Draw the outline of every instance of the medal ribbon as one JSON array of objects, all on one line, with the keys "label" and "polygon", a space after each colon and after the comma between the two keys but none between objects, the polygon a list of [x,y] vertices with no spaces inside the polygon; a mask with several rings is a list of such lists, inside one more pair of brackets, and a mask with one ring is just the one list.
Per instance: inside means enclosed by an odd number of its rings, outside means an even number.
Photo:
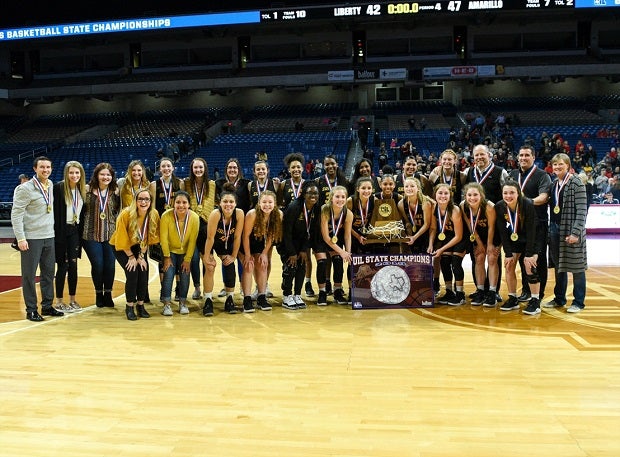
[{"label": "medal ribbon", "polygon": [[343,209],[339,217],[338,223],[336,226],[335,222],[333,208],[331,211],[332,228],[333,230],[333,236],[337,237],[337,235],[340,229],[340,227],[342,223],[344,214],[345,214],[345,210]]},{"label": "medal ribbon", "polygon": [[164,193],[164,197],[165,203],[164,201],[165,207],[169,205],[172,192],[172,183],[171,179],[166,187],[166,184],[164,178],[162,178],[164,177],[160,178],[162,189]]},{"label": "medal ribbon", "polygon": [[449,180],[448,179],[447,174],[446,176],[445,171],[442,170],[443,181],[444,183],[450,185],[448,186],[452,186],[452,181],[454,176],[451,176]]},{"label": "medal ribbon", "polygon": [[439,226],[440,233],[444,233],[447,217],[447,208],[443,218],[441,215],[441,211],[439,207],[439,205],[437,205],[437,219]]},{"label": "medal ribbon", "polygon": [[305,180],[301,179],[299,185],[296,187],[292,178],[290,180],[293,193],[295,199],[297,199],[302,185],[304,181]]},{"label": "medal ribbon", "polygon": [[106,192],[104,197],[103,197],[105,200],[102,199],[102,195],[103,191],[99,188],[98,197],[100,213],[105,213],[108,204],[109,196],[109,189],[106,189]]},{"label": "medal ribbon", "polygon": [[530,178],[535,170],[536,166],[532,166],[532,167],[526,176],[522,184],[521,173],[519,173],[518,178],[518,182],[522,192],[527,183]]},{"label": "medal ribbon", "polygon": [[232,225],[233,219],[231,214],[229,225],[227,230],[223,212],[222,212],[221,222],[222,220],[222,225],[224,233],[225,241],[225,249],[227,249],[227,244],[231,230],[232,230]]},{"label": "medal ribbon", "polygon": [[489,176],[495,167],[495,166],[494,162],[487,168],[486,172],[481,173],[476,167],[474,175],[476,180],[479,184],[482,184]]},{"label": "medal ribbon", "polygon": [[303,207],[305,222],[307,234],[308,239],[310,239],[310,228],[312,217],[310,216],[306,206],[306,204],[304,201]]},{"label": "medal ribbon", "polygon": [[408,212],[411,224],[415,227],[416,223],[416,219],[418,208],[417,202],[414,206],[415,206],[415,209],[412,215],[411,208],[411,204],[408,204]]},{"label": "medal ribbon", "polygon": [[333,187],[337,185],[337,177],[335,178],[333,186],[332,184],[331,184],[327,175],[324,175],[324,177],[330,192],[331,192],[332,188]]},{"label": "medal ribbon", "polygon": [[78,213],[79,207],[79,203],[80,195],[77,188],[73,190],[72,197],[72,206],[74,217],[74,221],[77,222],[79,214]]},{"label": "medal ribbon", "polygon": [[518,227],[518,204],[515,209],[514,215],[514,217],[512,212],[508,206],[507,207],[507,212],[509,220],[509,224],[511,228],[512,234],[517,233]]},{"label": "medal ribbon", "polygon": [[366,221],[369,209],[369,205],[370,199],[368,199],[365,206],[365,209],[362,208],[361,201],[358,201],[359,211],[360,209],[360,215],[363,227],[366,227]]},{"label": "medal ribbon", "polygon": [[[34,178],[34,183],[42,195],[48,208],[50,207],[50,206],[51,199],[49,181],[48,184],[47,190],[45,190],[43,185],[35,175]],[[49,213],[49,208],[48,211]]]},{"label": "medal ribbon", "polygon": [[147,231],[147,229],[149,221],[149,217],[150,216],[146,215],[141,229],[138,230],[138,237],[140,242],[144,241],[147,237],[148,236]]},{"label": "medal ribbon", "polygon": [[184,224],[183,234],[181,234],[178,217],[177,218],[176,210],[174,213],[175,222],[177,233],[181,242],[181,245],[183,245],[184,239],[188,228],[189,212],[189,210],[186,214]]},{"label": "medal ribbon", "polygon": [[194,190],[196,197],[197,202],[197,206],[202,206],[202,203],[204,191],[204,181],[201,186],[200,192],[198,192],[198,189],[196,183],[194,183]]},{"label": "medal ribbon", "polygon": [[264,186],[261,187],[260,183],[257,179],[256,183],[257,187],[258,197],[260,197],[261,193],[265,191],[267,188],[268,182],[268,178],[265,182]]},{"label": "medal ribbon", "polygon": [[555,198],[555,202],[556,206],[559,206],[560,200],[560,195],[564,187],[570,178],[571,174],[567,173],[561,183],[559,179],[556,182],[556,184],[554,192]]},{"label": "medal ribbon", "polygon": [[471,208],[469,208],[470,217],[469,218],[471,233],[473,236],[475,233],[480,214],[480,208],[478,208],[478,210],[476,214],[475,221],[474,219],[473,212]]}]

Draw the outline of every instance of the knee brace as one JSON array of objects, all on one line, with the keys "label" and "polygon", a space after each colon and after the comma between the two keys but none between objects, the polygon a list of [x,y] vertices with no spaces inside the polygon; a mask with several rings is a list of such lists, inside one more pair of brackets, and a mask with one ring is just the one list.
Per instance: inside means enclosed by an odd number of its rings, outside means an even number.
[{"label": "knee brace", "polygon": [[234,288],[235,286],[236,275],[235,274],[235,265],[236,264],[232,263],[229,265],[225,266],[224,265],[222,269],[223,271],[223,281],[226,288]]},{"label": "knee brace", "polygon": [[528,283],[531,284],[535,284],[539,283],[539,277],[538,272],[536,268],[532,268],[532,270],[531,274],[529,274],[525,273],[525,277]]},{"label": "knee brace", "polygon": [[342,283],[344,273],[343,260],[339,255],[335,255],[331,257],[333,268],[333,278],[335,283]]},{"label": "knee brace", "polygon": [[451,256],[447,255],[442,255],[440,259],[440,266],[444,279],[445,283],[451,283],[453,278],[451,262]]},{"label": "knee brace", "polygon": [[319,259],[321,260],[317,260],[316,277],[317,283],[320,284],[325,284],[326,280],[326,268],[328,260],[326,259]]},{"label": "knee brace", "polygon": [[463,260],[460,256],[454,255],[453,255],[451,259],[451,263],[453,274],[454,272],[454,278],[456,281],[460,281],[464,280],[464,274],[465,276],[464,270],[462,266],[462,262]]}]

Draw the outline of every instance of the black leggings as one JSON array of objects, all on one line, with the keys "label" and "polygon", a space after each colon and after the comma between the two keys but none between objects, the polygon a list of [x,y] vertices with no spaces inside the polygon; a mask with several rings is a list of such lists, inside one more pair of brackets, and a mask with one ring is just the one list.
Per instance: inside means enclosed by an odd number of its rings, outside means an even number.
[{"label": "black leggings", "polygon": [[77,261],[80,249],[80,236],[76,227],[68,225],[65,239],[56,238],[55,247],[55,254],[57,267],[55,281],[55,286],[56,298],[62,298],[64,290],[65,276],[67,279],[69,296],[76,295],[77,284],[78,278]]},{"label": "black leggings", "polygon": [[125,290],[126,299],[127,303],[134,303],[137,301],[143,302],[146,297],[148,288],[148,278],[149,274],[148,267],[148,259],[145,255],[146,264],[147,266],[145,270],[141,270],[138,265],[134,271],[129,271],[125,268],[129,258],[124,251],[115,251],[115,256],[118,262],[123,268],[126,277]]},{"label": "black leggings", "polygon": [[305,264],[299,257],[295,267],[290,266],[287,261],[289,257],[281,256],[282,266],[282,284],[283,296],[292,295],[293,287],[294,282],[294,295],[300,295],[305,279]]}]

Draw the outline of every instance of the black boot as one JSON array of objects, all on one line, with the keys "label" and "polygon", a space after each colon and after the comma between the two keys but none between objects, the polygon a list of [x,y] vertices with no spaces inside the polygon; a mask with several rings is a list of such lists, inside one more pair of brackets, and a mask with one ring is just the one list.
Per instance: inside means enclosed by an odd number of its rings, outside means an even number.
[{"label": "black boot", "polygon": [[135,313],[134,306],[126,305],[126,311],[125,309],[126,315],[128,320],[133,321],[137,320],[137,317]]},{"label": "black boot", "polygon": [[112,294],[111,290],[105,290],[103,294],[103,306],[106,307],[112,307],[112,309],[115,305],[114,302],[112,298]]},{"label": "black boot", "polygon": [[104,307],[104,303],[103,292],[99,291],[96,291],[96,307],[100,308]]},{"label": "black boot", "polygon": [[138,304],[137,306],[136,304],[136,308],[138,316],[142,318],[149,318],[151,317],[149,313],[146,310],[143,304],[142,305]]}]

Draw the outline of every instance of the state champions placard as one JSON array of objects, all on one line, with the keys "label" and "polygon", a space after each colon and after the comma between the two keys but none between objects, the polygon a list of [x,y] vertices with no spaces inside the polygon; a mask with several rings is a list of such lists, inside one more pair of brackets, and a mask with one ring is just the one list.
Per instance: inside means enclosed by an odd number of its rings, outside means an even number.
[{"label": "state champions placard", "polygon": [[432,288],[433,271],[432,266],[432,257],[428,254],[366,254],[352,256],[352,296],[351,300],[353,309],[425,308],[434,306],[434,296]]}]

